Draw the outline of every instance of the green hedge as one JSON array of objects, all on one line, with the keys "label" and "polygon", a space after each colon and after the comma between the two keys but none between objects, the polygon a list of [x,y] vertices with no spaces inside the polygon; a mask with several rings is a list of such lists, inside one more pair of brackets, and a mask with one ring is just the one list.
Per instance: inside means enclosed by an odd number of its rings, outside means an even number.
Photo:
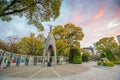
[{"label": "green hedge", "polygon": [[105,66],[114,67],[114,63],[112,62],[103,62],[103,66]]},{"label": "green hedge", "polygon": [[99,61],[98,60],[97,65],[102,65],[102,63],[103,62]]},{"label": "green hedge", "polygon": [[116,64],[120,65],[120,61],[113,61],[114,64]]},{"label": "green hedge", "polygon": [[81,64],[82,62],[82,58],[80,56],[76,56],[75,58],[74,56],[73,63],[77,64]]},{"label": "green hedge", "polygon": [[69,58],[69,62],[72,63],[77,64],[81,64],[82,62],[82,58],[80,52],[80,50],[74,47],[73,46],[70,50]]}]

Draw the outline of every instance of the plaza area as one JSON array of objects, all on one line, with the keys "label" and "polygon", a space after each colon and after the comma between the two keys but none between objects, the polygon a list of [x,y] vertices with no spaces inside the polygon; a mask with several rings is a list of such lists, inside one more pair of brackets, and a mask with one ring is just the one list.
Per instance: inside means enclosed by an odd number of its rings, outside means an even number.
[{"label": "plaza area", "polygon": [[17,67],[14,66],[9,68],[3,69],[0,70],[0,80],[120,80],[120,65],[116,65],[115,67],[109,67],[97,66],[97,62],[85,62],[87,63],[77,64],[69,64],[59,65],[51,67],[42,67],[41,65],[33,66],[34,65],[24,66],[25,65]]}]

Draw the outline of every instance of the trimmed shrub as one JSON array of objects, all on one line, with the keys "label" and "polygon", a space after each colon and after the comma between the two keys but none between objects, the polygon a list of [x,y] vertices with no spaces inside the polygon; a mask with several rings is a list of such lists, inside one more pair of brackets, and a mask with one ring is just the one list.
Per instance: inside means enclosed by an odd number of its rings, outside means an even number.
[{"label": "trimmed shrub", "polygon": [[81,64],[82,62],[82,60],[80,56],[76,56],[75,58],[74,56],[73,63],[77,64]]},{"label": "trimmed shrub", "polygon": [[98,60],[97,65],[102,65],[102,63],[103,62],[99,61]]},{"label": "trimmed shrub", "polygon": [[120,61],[113,61],[114,64],[120,65]]},{"label": "trimmed shrub", "polygon": [[105,66],[114,67],[114,63],[112,62],[103,62],[103,66]]},{"label": "trimmed shrub", "polygon": [[80,50],[74,47],[73,46],[71,50],[70,48],[69,61],[70,63],[81,64],[82,62],[81,53],[80,55]]}]

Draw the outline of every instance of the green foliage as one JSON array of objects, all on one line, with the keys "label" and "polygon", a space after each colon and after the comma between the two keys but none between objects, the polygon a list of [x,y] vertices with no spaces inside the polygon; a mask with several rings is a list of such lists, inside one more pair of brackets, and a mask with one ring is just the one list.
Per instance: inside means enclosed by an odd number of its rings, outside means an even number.
[{"label": "green foliage", "polygon": [[120,65],[120,61],[111,61],[115,64]]},{"label": "green foliage", "polygon": [[102,63],[103,62],[99,61],[98,60],[97,65],[102,65]]},{"label": "green foliage", "polygon": [[101,58],[105,58],[107,56],[103,53],[101,53],[100,56]]},{"label": "green foliage", "polygon": [[69,51],[68,52],[67,44],[64,40],[60,39],[58,40],[56,40],[56,44],[58,56],[67,56]]},{"label": "green foliage", "polygon": [[114,67],[114,63],[110,62],[103,62],[103,66],[105,66]]},{"label": "green foliage", "polygon": [[11,51],[9,45],[5,42],[1,40],[0,41],[0,49],[1,49],[5,51]]},{"label": "green foliage", "polygon": [[75,56],[73,60],[73,63],[76,64],[81,64],[82,62],[82,58],[79,56]]},{"label": "green foliage", "polygon": [[116,55],[115,56],[116,60],[119,61],[120,61],[120,57]]},{"label": "green foliage", "polygon": [[112,51],[115,56],[116,56],[119,61],[120,57],[120,45],[119,45]]},{"label": "green foliage", "polygon": [[84,51],[82,53],[82,61],[86,62],[89,61],[90,56],[89,53],[90,52]]},{"label": "green foliage", "polygon": [[[115,41],[114,37],[106,37],[101,39],[97,42],[96,43],[96,48],[99,52],[100,53],[102,54],[101,57],[106,57],[111,61],[115,61],[116,60],[114,54],[115,56],[114,52],[115,54],[116,49],[118,46],[117,42]],[[103,54],[104,52],[105,56]]]},{"label": "green foliage", "polygon": [[36,37],[35,37],[34,33],[31,33],[29,37],[23,37],[19,43],[18,43],[20,47],[20,50],[19,48],[18,53],[32,55],[42,55],[43,51],[43,47],[44,41],[45,40],[44,36],[40,34]]},{"label": "green foliage", "polygon": [[81,28],[82,27],[76,26],[74,24],[70,23],[67,23],[69,24],[65,24],[64,26],[61,25],[55,26],[53,30],[52,31],[53,36],[54,35],[56,42],[57,48],[57,52],[59,55],[63,55],[68,56],[69,52],[71,48],[71,46],[76,46],[74,47],[80,48],[80,44],[79,41],[82,40],[83,36],[84,38],[84,35]]},{"label": "green foliage", "polygon": [[108,50],[105,51],[107,59],[111,61],[116,61],[116,58],[115,57],[112,53],[112,51]]},{"label": "green foliage", "polygon": [[18,16],[20,17],[25,16],[28,21],[29,24],[33,24],[35,26],[40,30],[43,30],[43,27],[41,23],[42,21],[46,21],[55,20],[57,17],[58,19],[58,17],[60,13],[60,8],[62,1],[63,0],[0,0],[0,19],[3,21],[8,21],[12,20],[12,16]]},{"label": "green foliage", "polygon": [[80,50],[74,47],[73,47],[70,49],[69,60],[70,63],[81,64],[82,62],[82,58],[81,57]]}]

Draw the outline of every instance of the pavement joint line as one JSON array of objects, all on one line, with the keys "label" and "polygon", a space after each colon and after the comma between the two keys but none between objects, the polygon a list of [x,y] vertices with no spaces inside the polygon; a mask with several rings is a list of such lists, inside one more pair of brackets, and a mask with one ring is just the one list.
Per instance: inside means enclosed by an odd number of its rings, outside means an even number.
[{"label": "pavement joint line", "polygon": [[51,67],[49,68],[58,76],[56,77],[61,77],[61,76],[56,70]]},{"label": "pavement joint line", "polygon": [[69,69],[61,68],[66,71],[67,71],[78,74],[78,72],[71,70],[67,70]]},{"label": "pavement joint line", "polygon": [[44,68],[42,69],[30,76],[27,78],[29,79],[33,77],[39,73],[45,70],[47,68]]},{"label": "pavement joint line", "polygon": [[11,74],[5,75],[8,76],[14,75],[27,72],[35,70],[36,70],[38,69],[33,69],[31,70],[18,72]]}]

